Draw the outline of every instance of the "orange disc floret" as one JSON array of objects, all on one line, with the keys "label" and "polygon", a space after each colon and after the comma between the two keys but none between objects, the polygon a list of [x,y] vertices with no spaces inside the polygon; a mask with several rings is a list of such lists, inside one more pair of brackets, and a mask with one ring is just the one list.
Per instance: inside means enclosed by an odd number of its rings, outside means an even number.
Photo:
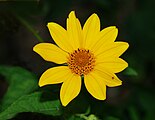
[{"label": "orange disc floret", "polygon": [[68,58],[68,62],[67,63],[72,72],[78,75],[85,75],[92,71],[94,68],[95,63],[95,59],[93,53],[92,54],[89,50],[83,49],[80,49],[76,50],[72,53],[70,54]]}]

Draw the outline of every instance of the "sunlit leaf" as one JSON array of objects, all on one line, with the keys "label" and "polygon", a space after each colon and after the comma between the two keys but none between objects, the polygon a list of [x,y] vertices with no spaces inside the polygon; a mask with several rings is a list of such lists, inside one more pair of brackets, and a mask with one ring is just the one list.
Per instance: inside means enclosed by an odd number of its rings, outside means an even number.
[{"label": "sunlit leaf", "polygon": [[15,101],[5,110],[1,113],[0,114],[0,120],[4,120],[13,118],[16,114],[23,112],[33,112],[42,113],[44,114],[56,116],[61,114],[61,105],[59,100],[48,101],[42,100],[42,93],[40,92],[35,92],[37,93],[33,93],[29,95],[25,95],[21,97]]},{"label": "sunlit leaf", "polygon": [[36,79],[35,75],[28,71],[20,67],[12,67],[4,66],[0,66],[0,73],[3,77],[4,75],[5,81],[6,79],[8,83],[9,85],[9,86],[6,93],[5,94],[3,98],[1,103],[1,107],[0,110],[3,111],[5,109],[16,100],[20,97],[27,94],[32,92],[38,88],[37,82],[38,84],[37,77]]}]

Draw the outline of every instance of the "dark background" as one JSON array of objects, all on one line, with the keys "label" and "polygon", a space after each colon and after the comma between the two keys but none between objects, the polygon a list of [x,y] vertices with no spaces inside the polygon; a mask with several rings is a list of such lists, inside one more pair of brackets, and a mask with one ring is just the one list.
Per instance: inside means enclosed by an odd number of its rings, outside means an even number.
[{"label": "dark background", "polygon": [[[101,29],[106,27],[116,25],[119,30],[119,34],[117,40],[125,41],[129,43],[130,47],[129,48],[122,57],[124,59],[129,63],[129,69],[119,74],[119,75],[123,81],[123,85],[118,89],[121,89],[119,93],[117,93],[117,89],[112,88],[108,89],[108,98],[106,101],[111,107],[105,107],[104,111],[103,116],[108,115],[112,115],[123,120],[154,120],[155,108],[155,96],[154,92],[155,82],[155,63],[154,65],[155,58],[155,52],[154,48],[155,44],[155,1],[153,0],[71,0],[38,0],[30,1],[13,1],[12,2],[6,1],[0,1],[0,65],[20,66],[29,70],[35,73],[38,77],[48,68],[55,65],[45,61],[38,55],[32,51],[33,46],[39,42],[37,38],[29,28],[29,26],[46,42],[50,42],[54,43],[52,39],[46,26],[49,21],[56,22],[64,27],[65,27],[66,23],[66,19],[70,11],[74,10],[77,16],[80,20],[82,25],[83,25],[87,18],[93,13],[97,13],[100,18],[101,22]],[[19,115],[14,119],[44,119],[50,119],[50,116],[28,113],[24,113]],[[0,79],[0,99],[4,95],[8,85],[5,81]],[[99,116],[103,117],[97,112],[95,113]],[[118,114],[114,113],[119,110]],[[26,25],[23,21],[26,21]],[[95,110],[98,108],[94,108],[94,112]]]}]

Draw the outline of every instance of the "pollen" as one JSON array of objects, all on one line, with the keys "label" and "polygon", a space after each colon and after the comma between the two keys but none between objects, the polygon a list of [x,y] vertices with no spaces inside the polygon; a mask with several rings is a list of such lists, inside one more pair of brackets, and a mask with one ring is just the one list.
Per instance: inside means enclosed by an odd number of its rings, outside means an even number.
[{"label": "pollen", "polygon": [[93,53],[92,54],[89,50],[81,49],[77,49],[79,50],[75,50],[74,52],[70,54],[68,58],[68,62],[67,63],[72,72],[76,74],[81,76],[82,75],[86,75],[94,69],[95,63],[95,59]]}]

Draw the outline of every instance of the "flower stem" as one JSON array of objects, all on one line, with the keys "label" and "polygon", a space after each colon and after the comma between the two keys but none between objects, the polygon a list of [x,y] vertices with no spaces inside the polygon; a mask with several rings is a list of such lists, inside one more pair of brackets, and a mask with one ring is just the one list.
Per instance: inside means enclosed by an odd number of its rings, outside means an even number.
[{"label": "flower stem", "polygon": [[37,39],[39,42],[44,42],[42,38],[38,35],[37,31],[32,27],[34,26],[32,26],[24,19],[18,15],[16,15],[17,19],[31,32]]}]

